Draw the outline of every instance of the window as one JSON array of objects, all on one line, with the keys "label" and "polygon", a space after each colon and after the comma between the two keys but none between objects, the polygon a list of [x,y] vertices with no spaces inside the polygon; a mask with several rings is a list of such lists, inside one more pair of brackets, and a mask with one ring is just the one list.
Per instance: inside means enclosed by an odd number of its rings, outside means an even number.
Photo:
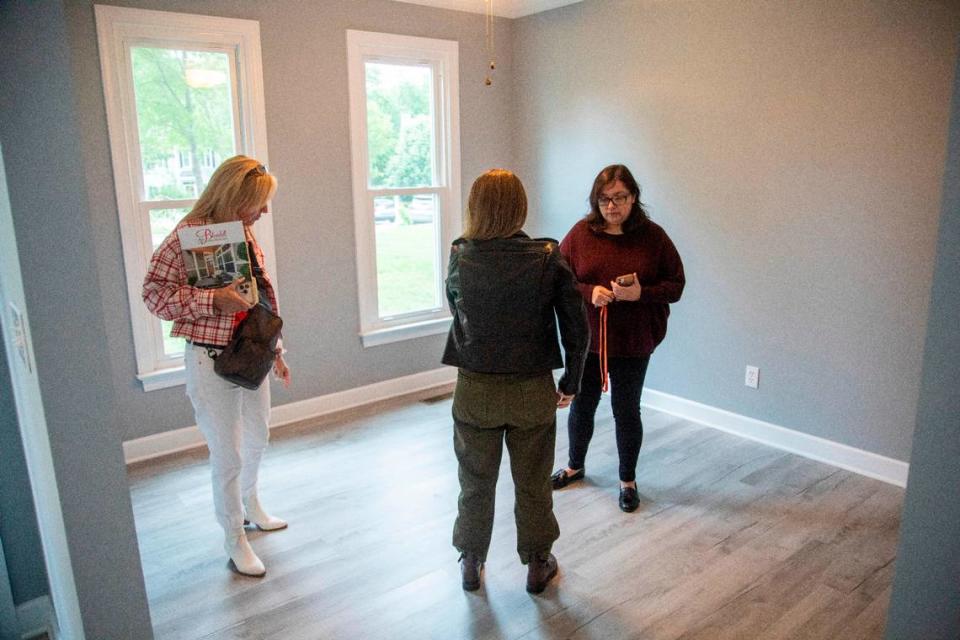
[{"label": "window", "polygon": [[450,318],[443,289],[448,247],[461,231],[460,198],[458,78],[458,46],[456,42],[349,30],[347,34],[353,189],[360,305],[360,333],[365,347],[447,331]]},{"label": "window", "polygon": [[[240,152],[267,161],[258,22],[96,5],[95,11],[126,276],[139,378],[147,391],[183,382],[183,340],[168,337],[172,323],[158,320],[147,311],[141,300],[141,285],[152,253],[190,209],[219,162]],[[266,249],[268,267],[275,275],[272,227],[268,216],[257,223],[257,236]]]}]

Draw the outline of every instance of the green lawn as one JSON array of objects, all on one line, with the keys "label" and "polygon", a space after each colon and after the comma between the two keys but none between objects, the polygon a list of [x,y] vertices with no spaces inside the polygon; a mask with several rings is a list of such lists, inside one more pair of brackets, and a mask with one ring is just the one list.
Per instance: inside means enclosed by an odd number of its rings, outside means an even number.
[{"label": "green lawn", "polygon": [[376,226],[377,261],[379,310],[381,317],[434,308],[440,305],[435,288],[436,277],[434,259],[434,224],[384,224]]}]

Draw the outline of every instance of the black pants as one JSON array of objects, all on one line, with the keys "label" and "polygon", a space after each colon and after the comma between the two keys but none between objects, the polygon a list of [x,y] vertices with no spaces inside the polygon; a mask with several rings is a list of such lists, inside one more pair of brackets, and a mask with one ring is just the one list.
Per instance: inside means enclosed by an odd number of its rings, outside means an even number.
[{"label": "black pants", "polygon": [[[616,437],[619,459],[619,479],[628,482],[635,480],[637,462],[642,443],[643,430],[640,412],[640,399],[650,355],[639,357],[608,358],[608,368],[612,408],[615,422]],[[590,352],[585,366],[580,393],[574,398],[568,418],[569,452],[568,466],[572,469],[583,469],[588,448],[593,435],[595,413],[600,401],[602,391],[598,355]]]}]

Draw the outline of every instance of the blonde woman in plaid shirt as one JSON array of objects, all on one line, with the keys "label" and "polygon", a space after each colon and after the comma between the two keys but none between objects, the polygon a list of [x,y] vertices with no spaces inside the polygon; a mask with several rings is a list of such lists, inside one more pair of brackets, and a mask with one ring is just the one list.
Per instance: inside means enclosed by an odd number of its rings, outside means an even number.
[{"label": "blonde woman in plaid shirt", "polygon": [[[194,407],[197,424],[209,445],[215,514],[225,533],[225,550],[230,559],[230,568],[241,574],[256,577],[265,575],[265,568],[246,538],[244,524],[252,523],[262,530],[269,531],[286,528],[286,522],[267,513],[260,504],[257,492],[258,467],[267,442],[270,405],[270,386],[266,383],[256,390],[248,390],[228,382],[213,373],[213,358],[230,341],[238,312],[245,312],[250,306],[237,290],[240,280],[216,289],[201,289],[189,286],[177,232],[179,228],[241,220],[259,265],[263,266],[263,255],[251,227],[265,212],[277,186],[276,180],[256,159],[236,155],[218,166],[194,206],[154,253],[143,286],[142,297],[150,311],[162,319],[174,321],[171,335],[185,338],[186,391]],[[267,273],[257,277],[261,303],[266,302],[277,312],[276,294]],[[273,373],[287,385],[290,381],[290,371],[278,347]]]}]

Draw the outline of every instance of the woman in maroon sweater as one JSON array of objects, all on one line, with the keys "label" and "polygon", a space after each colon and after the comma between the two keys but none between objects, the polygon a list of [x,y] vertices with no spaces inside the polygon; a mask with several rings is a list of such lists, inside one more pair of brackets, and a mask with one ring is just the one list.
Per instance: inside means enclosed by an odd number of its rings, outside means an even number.
[{"label": "woman in maroon sweater", "polygon": [[662,228],[650,220],[640,198],[639,185],[624,165],[612,165],[603,169],[595,179],[589,198],[591,209],[585,218],[576,223],[560,244],[561,253],[568,261],[578,281],[579,290],[587,302],[591,336],[590,353],[584,370],[581,391],[573,401],[568,419],[569,459],[567,467],[558,470],[551,479],[555,490],[583,478],[585,457],[594,429],[594,417],[602,392],[600,343],[601,308],[607,307],[606,346],[612,405],[619,458],[620,508],[627,512],[635,511],[639,504],[635,474],[643,434],[639,402],[650,355],[665,336],[670,304],[679,300],[685,283],[683,265],[675,246]]}]

